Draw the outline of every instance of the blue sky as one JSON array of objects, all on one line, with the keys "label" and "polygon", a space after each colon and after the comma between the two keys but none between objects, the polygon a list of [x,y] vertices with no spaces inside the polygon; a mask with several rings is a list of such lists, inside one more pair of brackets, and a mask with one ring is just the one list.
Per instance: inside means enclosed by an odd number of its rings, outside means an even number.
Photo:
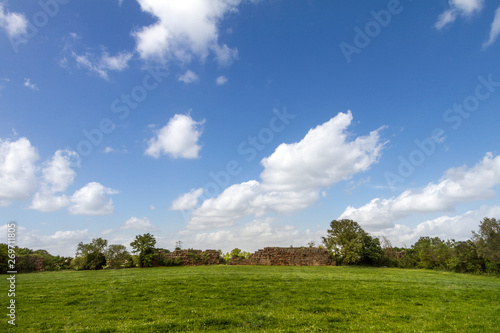
[{"label": "blue sky", "polygon": [[498,65],[500,22],[500,2],[475,0],[357,2],[261,0],[207,0],[172,1],[138,0],[72,1],[68,0],[0,1],[0,209],[4,222],[18,222],[18,246],[45,249],[54,254],[73,255],[77,244],[99,236],[127,247],[136,234],[154,233],[160,247],[172,249],[178,239],[187,247],[253,251],[266,246],[301,246],[313,240],[319,245],[332,219],[352,218],[373,235],[386,236],[396,245],[411,245],[421,236],[438,236],[445,239],[468,239],[484,216],[499,218],[500,153],[499,149],[500,69]]}]

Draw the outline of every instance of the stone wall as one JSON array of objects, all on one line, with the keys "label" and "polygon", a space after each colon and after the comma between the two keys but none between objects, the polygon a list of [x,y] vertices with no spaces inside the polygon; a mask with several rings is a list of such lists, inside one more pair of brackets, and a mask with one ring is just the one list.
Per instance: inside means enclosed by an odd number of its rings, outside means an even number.
[{"label": "stone wall", "polygon": [[247,259],[233,257],[229,263],[231,265],[266,265],[289,266],[331,266],[336,264],[331,258],[327,250],[325,249],[306,247],[266,247],[255,252]]},{"label": "stone wall", "polygon": [[186,249],[188,250],[178,250],[168,253],[162,252],[158,254],[162,256],[166,259],[170,259],[174,261],[180,260],[179,265],[183,266],[187,266],[208,265],[220,264],[220,255],[218,251],[214,250],[208,250],[204,251],[200,250]]}]

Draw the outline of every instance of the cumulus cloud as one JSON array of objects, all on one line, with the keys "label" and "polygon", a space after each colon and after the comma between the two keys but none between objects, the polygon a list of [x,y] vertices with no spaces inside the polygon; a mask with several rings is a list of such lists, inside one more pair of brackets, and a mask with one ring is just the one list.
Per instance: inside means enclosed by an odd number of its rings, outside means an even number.
[{"label": "cumulus cloud", "polygon": [[195,82],[199,80],[198,76],[192,71],[191,70],[187,70],[183,75],[179,76],[178,81],[183,82],[187,84]]},{"label": "cumulus cloud", "polygon": [[55,195],[59,192],[64,192],[70,184],[72,184],[77,173],[71,168],[72,164],[79,165],[79,156],[76,152],[67,150],[57,150],[51,160],[46,163],[42,173],[42,180],[40,188],[33,198],[31,208],[45,212],[55,211],[70,205],[70,201],[68,197],[63,194],[59,196]]},{"label": "cumulus cloud", "polygon": [[187,193],[182,195],[174,200],[172,203],[171,208],[173,210],[191,210],[197,207],[198,205],[199,198],[203,193],[203,188],[198,188],[200,189],[194,189]]},{"label": "cumulus cloud", "polygon": [[86,185],[82,188],[74,193],[70,198],[71,204],[68,208],[69,213],[75,215],[109,215],[114,212],[114,208],[112,199],[106,196],[118,193],[117,191],[103,186],[99,183],[93,182]]},{"label": "cumulus cloud", "polygon": [[229,251],[236,247],[252,252],[265,247],[272,246],[280,246],[287,247],[291,245],[298,246],[305,246],[308,242],[320,240],[324,234],[324,230],[297,230],[294,226],[286,225],[283,226],[274,224],[272,219],[267,218],[265,219],[257,219],[238,228],[226,229],[208,233],[199,233],[194,236],[194,243],[203,248],[219,248],[225,251]]},{"label": "cumulus cloud", "polygon": [[109,79],[108,72],[113,71],[119,72],[124,70],[128,67],[128,63],[132,57],[132,54],[124,51],[114,56],[110,56],[107,52],[103,52],[103,54],[99,57],[91,53],[87,52],[84,54],[79,55],[73,52],[72,54],[78,66],[86,69],[97,74],[104,79]]},{"label": "cumulus cloud", "polygon": [[132,217],[126,221],[120,228],[121,229],[134,229],[142,231],[153,231],[158,230],[156,226],[152,225],[147,217],[140,219],[136,217]]},{"label": "cumulus cloud", "polygon": [[261,217],[270,212],[290,213],[304,209],[311,205],[319,199],[322,191],[336,183],[350,178],[355,174],[368,170],[372,164],[376,163],[382,152],[384,144],[380,139],[380,129],[371,132],[368,136],[361,136],[351,141],[348,138],[347,129],[353,120],[351,112],[337,114],[337,116],[309,131],[301,141],[291,144],[282,144],[268,157],[261,160],[264,170],[261,174],[261,182],[255,180],[233,185],[227,188],[217,197],[207,199],[197,208],[192,213],[188,228],[193,229],[198,229],[229,226],[234,225],[240,218],[250,215]]},{"label": "cumulus cloud", "polygon": [[500,206],[484,206],[477,210],[469,211],[460,215],[450,216],[446,215],[420,223],[416,227],[412,227],[396,223],[393,227],[373,232],[374,236],[386,236],[394,246],[409,246],[415,243],[421,236],[438,237],[445,240],[449,239],[462,240],[470,239],[472,235],[472,231],[477,231],[479,225],[484,217],[491,217],[500,216]]},{"label": "cumulus cloud", "polygon": [[194,121],[189,115],[176,114],[166,125],[155,133],[155,136],[148,141],[148,147],[145,152],[145,154],[158,159],[162,154],[168,155],[174,158],[180,158],[193,159],[198,158],[201,147],[198,143],[198,141],[202,133],[202,129],[201,127],[204,121],[198,122]]},{"label": "cumulus cloud", "polygon": [[166,61],[177,60],[183,62],[190,62],[194,55],[203,61],[211,52],[220,64],[229,64],[237,56],[237,51],[219,42],[219,25],[221,21],[228,13],[237,11],[240,0],[215,0],[209,1],[201,0],[168,1],[148,0],[138,0],[142,10],[152,15],[157,21],[153,24],[139,29],[133,33],[137,43],[136,50],[144,60]]},{"label": "cumulus cloud", "polygon": [[447,25],[453,23],[459,16],[468,18],[474,14],[480,12],[483,8],[484,0],[450,0],[449,3],[450,8],[446,10],[440,14],[436,23],[435,24],[435,28],[439,30],[443,28]]},{"label": "cumulus cloud", "polygon": [[[57,231],[52,234],[45,234],[40,230],[30,230],[18,224],[17,228],[18,232],[16,235],[16,242],[19,247],[25,247],[37,250],[38,249],[43,249],[54,255],[72,256],[73,257],[76,251],[77,244],[80,242],[86,242],[90,241],[90,237],[88,229],[80,230],[71,230]],[[7,224],[0,225],[0,232],[7,235]]]},{"label": "cumulus cloud", "polygon": [[427,213],[453,210],[457,204],[487,199],[497,196],[493,188],[500,183],[500,156],[494,157],[491,153],[487,153],[483,159],[472,168],[461,167],[449,169],[438,183],[430,183],[422,189],[410,189],[393,198],[388,199],[376,198],[360,208],[347,207],[340,217],[357,221],[364,227],[378,228],[391,227],[395,221],[416,213]]},{"label": "cumulus cloud", "polygon": [[16,141],[4,140],[0,139],[0,205],[4,206],[9,205],[11,200],[23,200],[29,198],[32,193],[36,190],[38,183],[35,174],[36,167],[35,162],[39,159],[39,155],[28,139],[23,137]]},{"label": "cumulus cloud", "polygon": [[27,32],[28,22],[23,14],[11,12],[7,11],[4,7],[4,3],[0,1],[0,28],[6,32],[9,37],[13,37],[28,33]]},{"label": "cumulus cloud", "polygon": [[484,49],[487,48],[493,44],[497,39],[500,33],[500,8],[499,6],[495,12],[495,14],[494,19],[492,24],[489,36],[489,39],[485,42],[482,45]]},{"label": "cumulus cloud", "polygon": [[220,86],[225,85],[223,84],[227,83],[228,79],[224,76],[218,76],[216,80],[216,84]]}]

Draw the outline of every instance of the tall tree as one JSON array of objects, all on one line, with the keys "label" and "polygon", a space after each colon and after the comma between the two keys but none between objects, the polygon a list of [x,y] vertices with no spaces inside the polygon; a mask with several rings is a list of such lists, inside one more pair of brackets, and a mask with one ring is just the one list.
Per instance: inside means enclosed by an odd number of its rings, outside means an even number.
[{"label": "tall tree", "polygon": [[87,244],[80,242],[77,247],[75,262],[74,266],[78,269],[89,269],[91,270],[100,269],[106,265],[106,258],[104,252],[107,246],[108,242],[107,240],[100,238],[94,238],[91,243]]},{"label": "tall tree", "polygon": [[327,237],[323,237],[323,243],[332,254],[335,260],[340,263],[351,264],[359,263],[363,258],[364,238],[365,240],[366,233],[360,226],[358,223],[352,220],[344,219],[340,220],[333,220],[330,224],[330,228],[327,232]]},{"label": "tall tree", "polygon": [[472,239],[476,246],[478,255],[485,259],[487,267],[489,271],[500,272],[500,222],[493,218],[486,218],[486,216],[480,224],[478,233],[473,231],[473,235]]},{"label": "tall tree", "polygon": [[130,261],[132,259],[129,253],[124,245],[117,244],[113,244],[108,246],[105,252],[106,259],[108,260],[109,264],[110,267],[114,268],[118,268],[126,262]]},{"label": "tall tree", "polygon": [[156,242],[156,240],[153,235],[147,233],[142,235],[137,235],[134,241],[130,243],[130,244],[133,249],[133,253],[139,253],[139,265],[142,267],[149,267],[153,265],[153,261],[155,253],[154,254],[154,249]]}]

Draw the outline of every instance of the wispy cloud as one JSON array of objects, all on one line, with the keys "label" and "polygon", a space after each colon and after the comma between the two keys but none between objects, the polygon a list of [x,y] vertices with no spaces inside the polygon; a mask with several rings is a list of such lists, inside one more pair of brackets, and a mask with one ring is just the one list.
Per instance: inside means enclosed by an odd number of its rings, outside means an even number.
[{"label": "wispy cloud", "polygon": [[31,89],[35,91],[38,91],[39,89],[37,85],[33,83],[32,83],[30,78],[25,78],[24,86]]},{"label": "wispy cloud", "polygon": [[499,6],[495,12],[495,14],[494,19],[492,23],[490,32],[489,37],[487,41],[483,43],[483,49],[485,49],[492,45],[497,39],[500,33],[500,8]]},{"label": "wispy cloud", "polygon": [[228,80],[225,76],[218,76],[216,80],[216,84],[220,86],[226,84]]},{"label": "wispy cloud", "polygon": [[179,76],[178,81],[182,82],[187,84],[195,82],[199,80],[198,76],[192,71],[191,70],[187,70],[183,75]]},{"label": "wispy cloud", "polygon": [[436,23],[435,24],[435,28],[439,30],[443,29],[446,26],[454,22],[457,17],[462,17],[469,18],[474,14],[480,12],[483,8],[483,0],[450,0],[449,3],[450,8],[446,10],[440,14]]},{"label": "wispy cloud", "polygon": [[132,53],[126,52],[124,51],[114,56],[110,56],[107,52],[103,52],[101,56],[97,56],[89,52],[82,54],[77,54],[74,52],[71,53],[76,62],[78,66],[86,69],[97,74],[102,78],[107,80],[109,78],[108,71],[114,71],[118,72],[122,71],[128,67],[128,63],[132,57]]}]

